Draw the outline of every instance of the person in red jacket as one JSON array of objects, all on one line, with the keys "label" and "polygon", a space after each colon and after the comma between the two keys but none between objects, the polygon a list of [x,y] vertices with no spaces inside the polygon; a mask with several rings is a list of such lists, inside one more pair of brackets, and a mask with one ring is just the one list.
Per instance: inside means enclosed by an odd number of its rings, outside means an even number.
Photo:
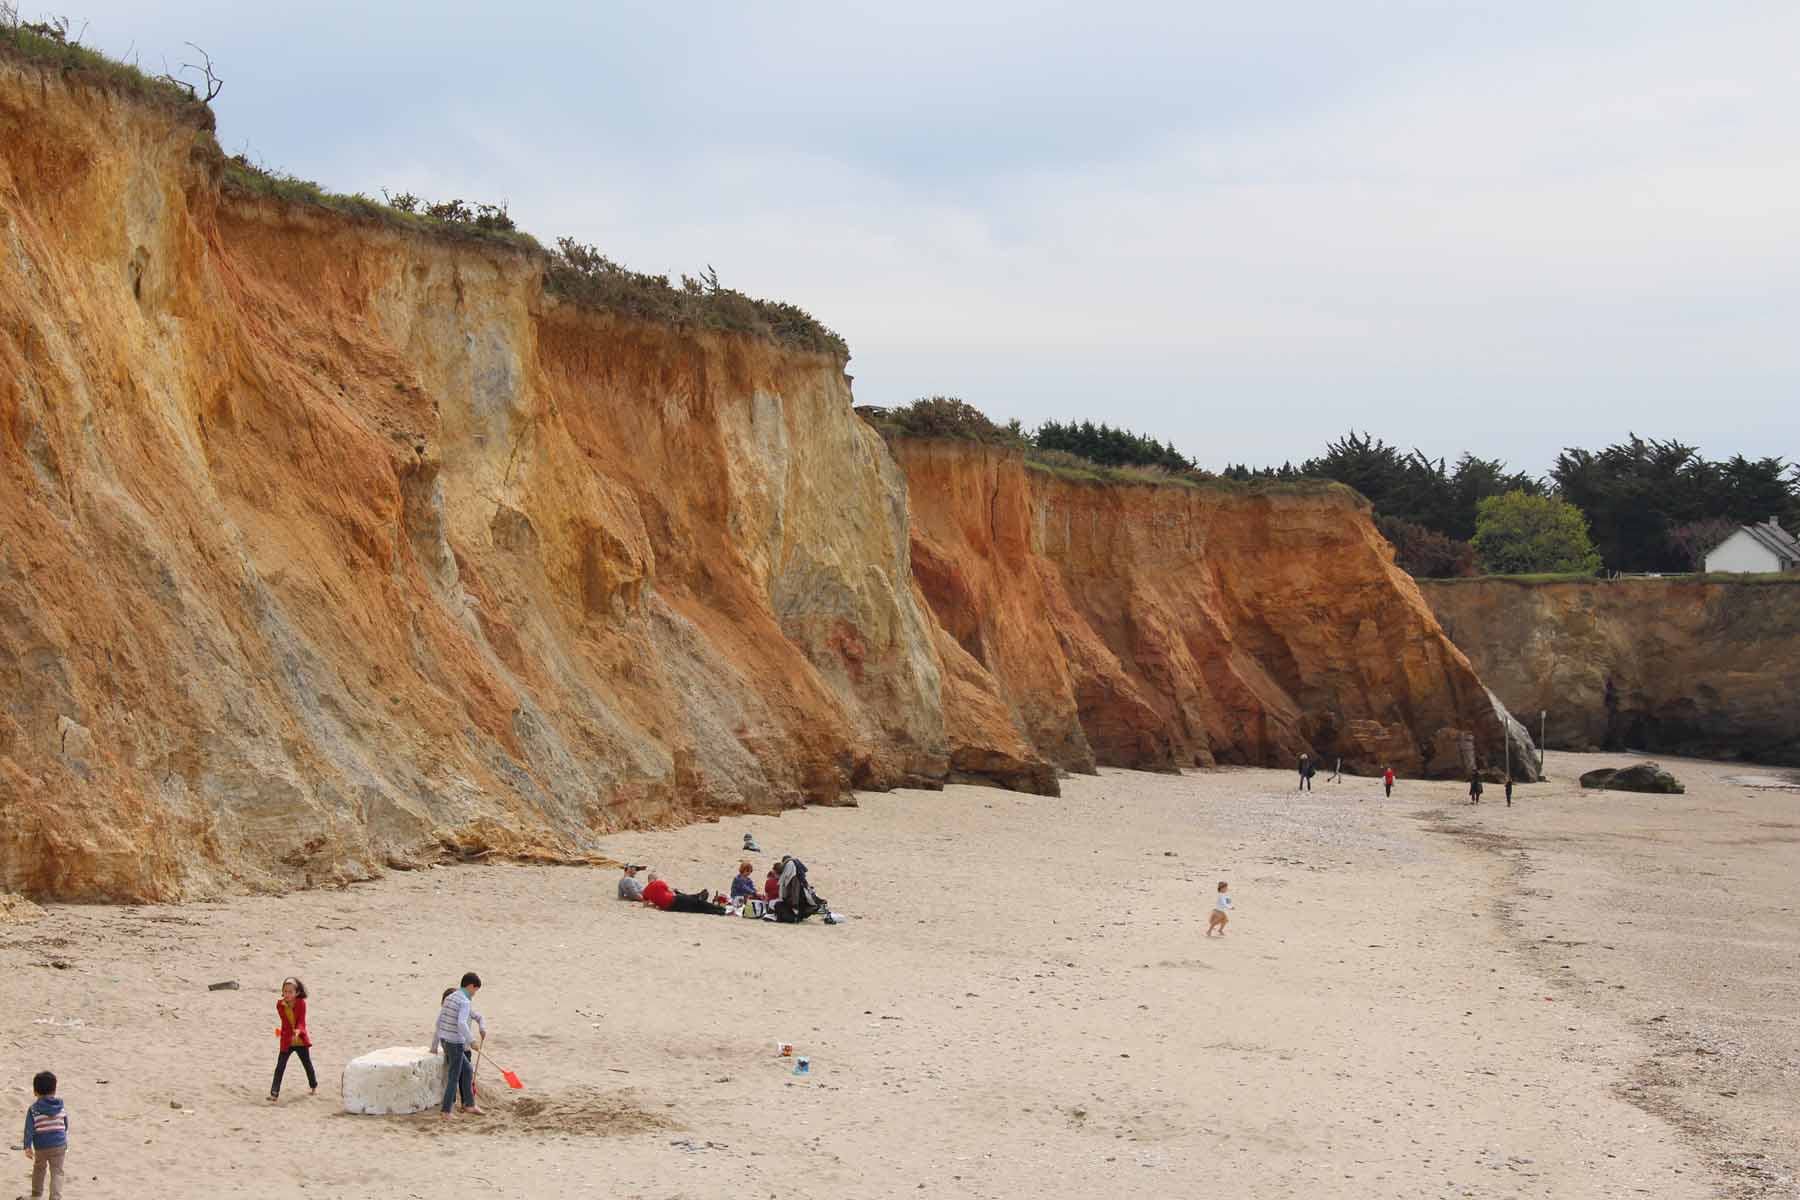
[{"label": "person in red jacket", "polygon": [[652,871],[649,875],[649,881],[644,888],[643,893],[644,902],[667,912],[674,903],[675,893],[672,887],[660,877],[659,873]]},{"label": "person in red jacket", "polygon": [[1385,796],[1391,797],[1392,792],[1395,780],[1395,774],[1391,765],[1387,765],[1384,770],[1383,777]]},{"label": "person in red jacket", "polygon": [[780,898],[780,870],[781,864],[778,862],[772,865],[764,884],[764,899],[772,903]]},{"label": "person in red jacket", "polygon": [[278,1061],[275,1068],[269,1099],[272,1104],[278,1101],[282,1080],[290,1055],[297,1055],[304,1068],[312,1095],[317,1092],[317,1078],[310,1057],[311,1040],[306,1023],[306,988],[296,976],[283,980],[280,999],[275,1004],[281,1024],[276,1031],[280,1040]]}]

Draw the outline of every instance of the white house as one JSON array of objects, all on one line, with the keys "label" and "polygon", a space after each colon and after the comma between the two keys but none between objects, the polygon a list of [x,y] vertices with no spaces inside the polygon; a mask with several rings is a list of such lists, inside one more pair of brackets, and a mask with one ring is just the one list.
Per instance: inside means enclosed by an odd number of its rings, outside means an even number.
[{"label": "white house", "polygon": [[1741,526],[1722,543],[1705,556],[1706,572],[1761,573],[1788,571],[1800,568],[1800,540],[1783,530],[1775,517],[1765,523]]}]

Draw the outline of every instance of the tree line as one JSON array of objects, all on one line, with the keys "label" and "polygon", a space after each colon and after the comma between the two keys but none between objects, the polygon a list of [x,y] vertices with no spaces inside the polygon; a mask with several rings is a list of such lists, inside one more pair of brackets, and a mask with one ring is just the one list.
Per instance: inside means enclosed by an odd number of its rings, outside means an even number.
[{"label": "tree line", "polygon": [[1452,461],[1401,448],[1352,429],[1300,463],[1257,468],[1235,463],[1214,476],[1169,442],[1105,423],[1049,420],[1028,431],[1017,419],[1001,427],[958,398],[926,397],[887,416],[916,435],[968,437],[1081,458],[1103,466],[1147,468],[1195,480],[1221,477],[1239,482],[1329,480],[1345,483],[1371,501],[1379,531],[1396,547],[1398,564],[1413,574],[1428,577],[1537,572],[1680,572],[1700,569],[1705,555],[1740,525],[1777,518],[1790,530],[1800,526],[1800,468],[1779,457],[1707,459],[1692,445],[1631,436],[1600,450],[1566,447],[1544,478],[1511,469],[1504,461],[1465,452]]},{"label": "tree line", "polygon": [[1401,566],[1423,576],[1471,575],[1478,572],[1565,571],[1679,572],[1699,569],[1709,551],[1740,525],[1779,517],[1789,528],[1800,523],[1800,468],[1779,457],[1707,459],[1693,445],[1636,436],[1597,451],[1573,447],[1562,450],[1546,478],[1510,470],[1504,462],[1464,452],[1453,464],[1353,431],[1328,443],[1322,455],[1276,468],[1228,467],[1222,474],[1233,479],[1329,478],[1351,485],[1371,501],[1380,529],[1396,547]]}]

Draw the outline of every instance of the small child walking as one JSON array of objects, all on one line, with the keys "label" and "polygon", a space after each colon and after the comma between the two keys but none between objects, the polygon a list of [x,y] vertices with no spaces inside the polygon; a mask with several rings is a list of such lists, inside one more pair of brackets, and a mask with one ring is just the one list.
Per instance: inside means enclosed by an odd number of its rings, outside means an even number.
[{"label": "small child walking", "polygon": [[275,1003],[281,1024],[275,1031],[280,1040],[278,1061],[275,1066],[269,1099],[272,1104],[278,1102],[283,1077],[290,1055],[297,1055],[305,1071],[311,1093],[316,1095],[317,1079],[310,1055],[311,1040],[306,1024],[306,1008],[307,992],[302,981],[294,976],[282,981],[281,998]]},{"label": "small child walking", "polygon": [[1210,937],[1216,931],[1220,937],[1225,936],[1226,928],[1232,906],[1232,900],[1228,892],[1228,881],[1220,881],[1217,887],[1217,895],[1214,907],[1210,915],[1206,936]]},{"label": "small child walking", "polygon": [[63,1193],[64,1163],[68,1137],[68,1117],[61,1099],[56,1096],[58,1082],[54,1073],[46,1070],[35,1074],[33,1081],[34,1101],[25,1118],[23,1146],[25,1156],[32,1161],[31,1197],[36,1200],[45,1196],[45,1181],[48,1174],[50,1200],[61,1200]]}]

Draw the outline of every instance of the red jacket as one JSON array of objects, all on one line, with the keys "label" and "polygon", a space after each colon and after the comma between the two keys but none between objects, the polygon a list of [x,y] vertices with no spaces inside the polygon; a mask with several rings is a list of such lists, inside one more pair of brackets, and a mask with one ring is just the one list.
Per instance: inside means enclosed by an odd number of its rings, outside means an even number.
[{"label": "red jacket", "polygon": [[277,999],[276,1004],[280,1025],[276,1032],[280,1040],[280,1050],[287,1050],[297,1046],[310,1048],[312,1044],[306,1025],[306,1002],[304,998],[296,998],[291,1005],[284,999]]},{"label": "red jacket", "polygon": [[1384,773],[1384,784],[1391,785],[1395,780],[1395,774],[1390,767]]},{"label": "red jacket", "polygon": [[644,889],[644,901],[662,910],[666,911],[670,909],[674,901],[674,892],[670,884],[663,880],[658,879],[651,882]]},{"label": "red jacket", "polygon": [[764,898],[771,902],[778,900],[780,895],[779,875],[775,872],[771,871],[765,879],[764,890]]}]

